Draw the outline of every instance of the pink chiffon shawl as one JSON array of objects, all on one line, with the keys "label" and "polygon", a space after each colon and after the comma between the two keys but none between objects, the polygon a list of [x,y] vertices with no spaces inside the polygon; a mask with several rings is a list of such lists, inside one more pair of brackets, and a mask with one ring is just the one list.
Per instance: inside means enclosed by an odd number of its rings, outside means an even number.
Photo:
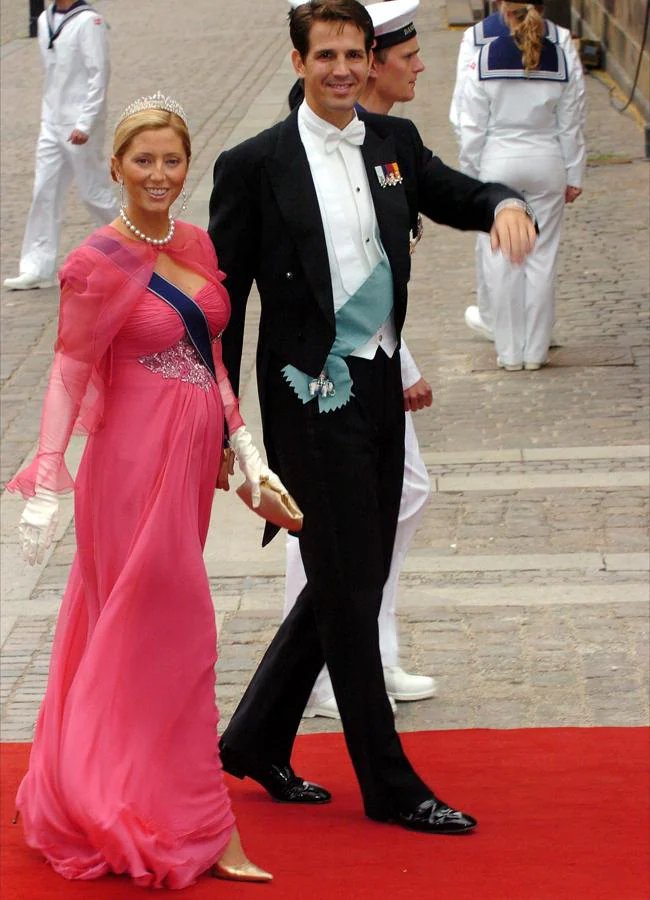
[{"label": "pink chiffon shawl", "polygon": [[[7,485],[8,490],[22,493],[25,498],[33,497],[37,485],[59,493],[74,489],[74,481],[65,464],[64,455],[71,433],[89,434],[101,427],[105,390],[111,379],[111,344],[147,285],[161,250],[178,264],[199,274],[212,284],[219,284],[226,276],[219,270],[214,247],[206,232],[191,224],[178,221],[173,241],[162,248],[155,248],[143,242],[128,239],[110,225],[98,229],[69,255],[59,271],[60,289],[60,311],[55,353],[42,411],[38,451],[30,465],[17,474]],[[214,341],[212,345],[226,420],[231,431],[243,423],[221,359],[220,341]],[[117,241],[122,246],[118,252],[107,255],[91,244],[96,237]]]}]

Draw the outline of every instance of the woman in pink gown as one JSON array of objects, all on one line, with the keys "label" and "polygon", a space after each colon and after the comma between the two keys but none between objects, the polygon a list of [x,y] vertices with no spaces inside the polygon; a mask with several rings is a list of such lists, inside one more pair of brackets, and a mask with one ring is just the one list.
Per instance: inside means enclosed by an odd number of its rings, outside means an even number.
[{"label": "woman in pink gown", "polygon": [[[229,302],[212,244],[204,231],[186,223],[173,223],[169,210],[182,188],[191,150],[182,109],[156,94],[117,124],[113,176],[122,182],[128,198],[121,220],[99,229],[68,257],[60,272],[61,306],[55,357],[43,411],[39,449],[34,461],[7,485],[29,498],[21,526],[27,556],[41,558],[56,523],[56,493],[75,487],[76,553],[59,617],[46,693],[39,716],[28,771],[20,787],[17,801],[28,843],[42,852],[57,872],[70,879],[92,879],[110,872],[128,874],[138,885],[182,889],[204,872],[240,880],[268,880],[272,877],[246,859],[238,836],[218,754],[214,672],[217,641],[214,612],[202,554],[222,458],[224,420],[229,434],[247,435],[221,360],[218,337],[229,321]],[[146,287],[154,270],[188,293],[202,310],[212,339],[215,379],[189,339],[179,314]],[[89,436],[75,485],[62,458],[74,424]],[[251,468],[250,450],[239,466],[250,481],[272,475],[259,459]]]}]

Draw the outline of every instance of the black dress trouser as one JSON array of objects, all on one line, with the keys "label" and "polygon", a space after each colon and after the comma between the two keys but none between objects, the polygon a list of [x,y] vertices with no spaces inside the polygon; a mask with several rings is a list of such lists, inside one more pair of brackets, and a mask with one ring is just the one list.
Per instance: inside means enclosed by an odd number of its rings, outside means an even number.
[{"label": "black dress trouser", "polygon": [[402,486],[404,455],[404,418],[399,353],[389,358],[380,349],[373,360],[348,357],[354,395],[346,406],[333,412],[319,413],[315,400],[303,405],[281,374],[279,364],[273,368],[266,386],[266,427],[281,478],[304,512],[304,527],[299,537],[307,584],[270,644],[223,737],[230,748],[253,766],[288,763],[301,716],[323,662],[327,662],[350,756],[358,778],[367,815],[382,819],[399,810],[408,810],[431,796],[431,792],[414,771],[403,752],[385,689],[379,644],[377,620],[384,586],[390,566]]}]

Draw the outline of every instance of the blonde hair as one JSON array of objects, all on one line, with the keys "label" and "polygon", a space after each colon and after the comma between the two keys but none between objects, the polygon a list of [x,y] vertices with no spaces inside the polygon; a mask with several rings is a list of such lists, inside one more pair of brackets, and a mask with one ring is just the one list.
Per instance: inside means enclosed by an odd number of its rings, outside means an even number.
[{"label": "blonde hair", "polygon": [[[176,114],[163,109],[146,109],[133,114],[119,122],[114,133],[112,154],[116,159],[121,160],[134,138],[143,131],[161,129],[169,126],[181,139],[189,164],[191,156],[191,141],[188,128],[184,121]],[[114,181],[116,180],[112,165],[111,172]]]},{"label": "blonde hair", "polygon": [[[510,2],[510,0],[503,0],[501,7],[501,13],[510,28],[510,32],[518,47],[522,52],[522,60],[526,73],[539,67],[545,30],[543,18],[537,8],[531,3]],[[510,11],[515,15],[506,18],[505,13]]]}]

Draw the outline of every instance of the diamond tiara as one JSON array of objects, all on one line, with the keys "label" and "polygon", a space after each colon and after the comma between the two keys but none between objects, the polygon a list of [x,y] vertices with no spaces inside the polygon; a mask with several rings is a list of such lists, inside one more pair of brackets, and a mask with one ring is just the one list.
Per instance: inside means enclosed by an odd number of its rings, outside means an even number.
[{"label": "diamond tiara", "polygon": [[189,124],[184,110],[180,104],[171,97],[163,95],[161,91],[158,91],[154,94],[138,98],[123,110],[116,124],[117,125],[130,116],[142,111],[150,109],[158,109],[170,112],[176,114],[189,128]]}]

